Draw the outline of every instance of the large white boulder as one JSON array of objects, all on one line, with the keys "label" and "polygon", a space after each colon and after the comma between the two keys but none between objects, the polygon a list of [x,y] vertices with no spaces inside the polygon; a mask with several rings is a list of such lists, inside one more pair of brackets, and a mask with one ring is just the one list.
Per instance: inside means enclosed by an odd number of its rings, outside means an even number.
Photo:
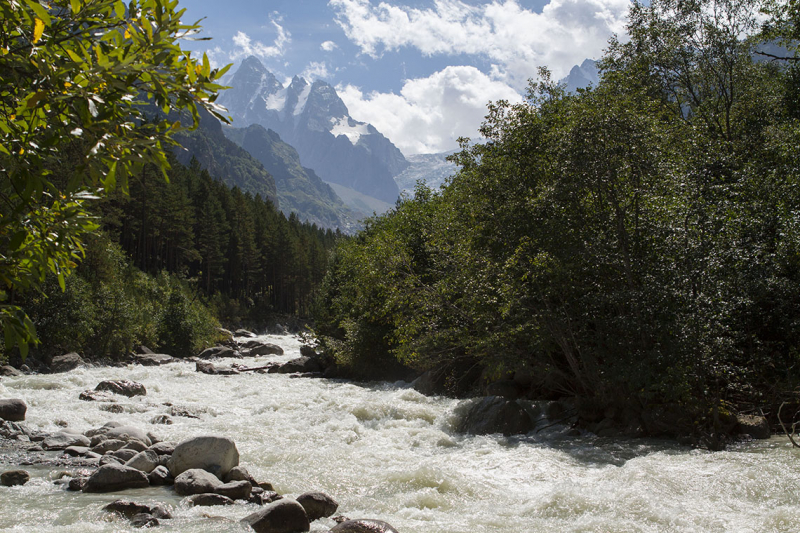
[{"label": "large white boulder", "polygon": [[211,473],[221,479],[225,477],[231,469],[239,465],[239,453],[233,440],[225,437],[206,435],[191,438],[183,441],[176,446],[167,466],[174,478],[189,469],[201,469]]}]

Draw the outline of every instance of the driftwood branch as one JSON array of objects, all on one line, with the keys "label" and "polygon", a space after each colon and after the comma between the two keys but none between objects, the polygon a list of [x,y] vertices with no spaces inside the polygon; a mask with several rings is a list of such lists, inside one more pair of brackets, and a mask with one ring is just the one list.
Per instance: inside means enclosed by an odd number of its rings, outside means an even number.
[{"label": "driftwood branch", "polygon": [[780,424],[784,432],[788,437],[794,447],[800,448],[800,444],[799,444],[794,440],[793,435],[795,432],[797,424],[796,422],[792,424],[791,431],[787,430],[785,425],[781,418],[781,411],[784,406],[787,402],[783,402],[779,408],[777,416]]}]

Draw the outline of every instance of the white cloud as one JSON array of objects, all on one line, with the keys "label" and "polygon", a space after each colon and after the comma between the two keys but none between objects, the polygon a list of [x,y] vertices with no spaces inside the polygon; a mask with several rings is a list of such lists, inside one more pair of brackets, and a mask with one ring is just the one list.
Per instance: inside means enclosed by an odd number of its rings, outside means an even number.
[{"label": "white cloud", "polygon": [[631,0],[551,0],[540,13],[522,8],[517,0],[497,0],[473,7],[460,0],[434,0],[432,8],[421,9],[394,5],[386,1],[375,3],[369,0],[329,0],[337,15],[337,21],[351,41],[359,47],[362,53],[378,58],[383,52],[408,47],[416,48],[425,55],[451,55],[466,54],[484,57],[496,64],[495,74],[520,89],[528,78],[534,77],[539,66],[549,66],[557,78],[566,74],[570,67],[588,57],[597,57],[605,46],[610,34],[623,32]]},{"label": "white cloud", "polygon": [[331,74],[326,63],[324,62],[311,62],[301,74],[301,77],[311,81],[318,79],[326,80],[330,78]]},{"label": "white cloud", "polygon": [[464,66],[450,66],[426,78],[409,80],[405,82],[400,94],[373,92],[365,95],[358,87],[350,85],[336,87],[337,91],[347,106],[353,118],[371,123],[406,154],[442,152],[456,148],[458,136],[477,137],[477,130],[487,112],[486,107],[488,102],[503,99],[515,102],[521,101],[520,94],[504,82],[491,79],[474,67]]},{"label": "white cloud", "polygon": [[251,38],[245,33],[240,31],[233,37],[233,41],[237,48],[230,54],[230,59],[234,61],[247,56],[254,55],[263,58],[273,58],[283,55],[286,45],[291,42],[291,34],[280,24],[281,18],[270,20],[276,31],[277,35],[272,45],[266,45],[258,41],[253,42]]},{"label": "white cloud", "polygon": [[322,51],[330,52],[337,48],[338,48],[338,46],[335,42],[331,41],[326,41],[322,43],[321,43],[320,47]]}]

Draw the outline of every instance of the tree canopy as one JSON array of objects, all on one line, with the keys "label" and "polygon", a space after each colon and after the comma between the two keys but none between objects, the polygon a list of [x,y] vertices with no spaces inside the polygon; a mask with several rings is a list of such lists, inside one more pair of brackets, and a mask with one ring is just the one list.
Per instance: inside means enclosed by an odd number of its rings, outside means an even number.
[{"label": "tree canopy", "polygon": [[154,164],[164,175],[169,166],[166,154],[172,143],[170,136],[182,126],[165,118],[170,110],[186,110],[198,123],[198,105],[222,118],[214,102],[220,86],[216,82],[226,69],[212,69],[205,54],[199,61],[180,48],[179,40],[196,37],[199,24],[184,24],[177,0],[132,0],[126,4],[119,0],[11,0],[0,3],[0,243],[0,321],[7,349],[17,344],[24,355],[36,337],[33,325],[15,301],[18,293],[38,289],[48,270],[57,276],[60,287],[82,253],[81,237],[98,226],[85,209],[84,202],[117,187],[127,191],[129,176],[141,171],[145,164]]}]

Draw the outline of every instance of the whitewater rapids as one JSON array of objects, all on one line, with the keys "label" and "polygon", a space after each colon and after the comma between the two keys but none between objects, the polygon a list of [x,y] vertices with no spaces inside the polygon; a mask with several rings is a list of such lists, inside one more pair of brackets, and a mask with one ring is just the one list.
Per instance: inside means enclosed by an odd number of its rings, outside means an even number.
[{"label": "whitewater rapids", "polygon": [[[5,377],[0,382],[0,398],[22,398],[28,403],[27,426],[53,433],[65,422],[69,428],[84,431],[114,420],[155,433],[160,439],[174,442],[203,433],[228,436],[236,442],[242,463],[258,480],[271,482],[279,493],[289,497],[317,489],[331,495],[340,503],[337,515],[385,520],[403,533],[652,532],[795,532],[800,528],[800,454],[784,437],[742,444],[723,452],[692,450],[668,442],[603,440],[591,435],[566,437],[566,428],[554,427],[547,432],[514,438],[458,435],[454,431],[463,410],[464,401],[421,395],[405,383],[356,384],[338,380],[296,379],[280,374],[205,375],[194,371],[194,363],[180,362],[159,367],[81,368],[64,374]],[[169,488],[157,487],[106,494],[70,493],[52,482],[60,468],[28,465],[32,480],[22,487],[0,487],[0,530],[51,533],[136,531],[126,520],[110,517],[100,507],[121,497],[143,503],[164,502],[172,508],[174,519],[161,521],[163,532],[247,531],[237,521],[257,509],[254,504],[188,508]],[[147,396],[118,399],[125,412],[115,415],[99,409],[101,404],[77,400],[80,393],[107,379],[129,379],[146,385]],[[244,362],[250,367],[299,357],[300,340],[291,336],[260,336],[261,340],[282,346],[286,355],[222,361],[217,364]],[[172,417],[174,425],[154,425],[149,422],[169,409],[165,402],[193,413],[200,418]],[[311,531],[326,531],[336,523],[327,518],[313,523]],[[2,471],[20,467],[7,462],[0,465]]]}]

